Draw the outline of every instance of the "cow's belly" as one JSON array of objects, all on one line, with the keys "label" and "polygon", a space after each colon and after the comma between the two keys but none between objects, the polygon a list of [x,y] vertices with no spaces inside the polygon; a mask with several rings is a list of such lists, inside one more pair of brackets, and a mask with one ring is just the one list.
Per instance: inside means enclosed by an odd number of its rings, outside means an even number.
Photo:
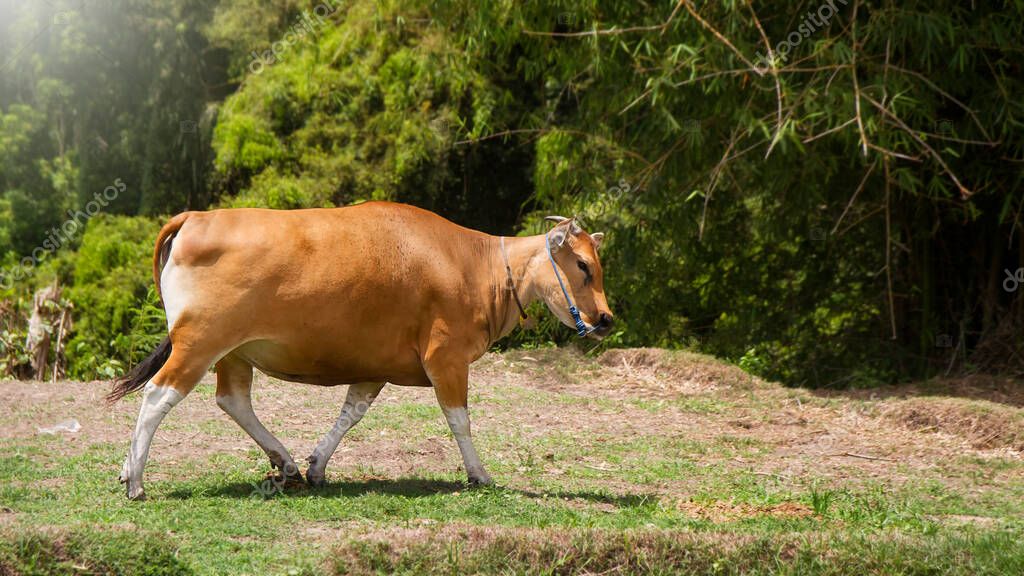
[{"label": "cow's belly", "polygon": [[398,385],[413,386],[431,386],[417,353],[413,349],[402,350],[392,345],[347,347],[344,342],[292,342],[269,339],[262,339],[249,342],[235,349],[233,353],[268,375],[282,380],[326,386],[330,386],[368,382],[387,382]]}]

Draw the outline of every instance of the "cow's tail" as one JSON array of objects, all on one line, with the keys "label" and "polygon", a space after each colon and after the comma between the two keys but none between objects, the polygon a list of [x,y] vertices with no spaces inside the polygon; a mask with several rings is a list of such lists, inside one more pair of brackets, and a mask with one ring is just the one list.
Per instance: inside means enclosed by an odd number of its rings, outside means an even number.
[{"label": "cow's tail", "polygon": [[[114,385],[106,397],[108,402],[112,403],[144,387],[149,380],[156,374],[169,358],[172,350],[172,345],[169,337],[165,337],[151,354],[135,366],[124,376],[115,380]],[[156,293],[162,302],[162,296],[160,292],[160,278],[161,270],[167,259],[170,251],[171,241],[190,216],[189,211],[177,215],[167,222],[159,232],[155,243],[153,259],[153,273]]]},{"label": "cow's tail", "polygon": [[155,350],[150,355],[135,366],[129,373],[115,381],[113,386],[106,398],[109,403],[113,403],[130,394],[144,387],[149,380],[154,376],[167,361],[172,351],[172,345],[169,337],[165,337]]},{"label": "cow's tail", "polygon": [[171,241],[187,220],[191,216],[192,212],[184,212],[173,217],[164,225],[158,234],[155,244],[153,258],[153,275],[157,296],[162,300],[160,281],[161,268],[165,264],[171,248]]}]

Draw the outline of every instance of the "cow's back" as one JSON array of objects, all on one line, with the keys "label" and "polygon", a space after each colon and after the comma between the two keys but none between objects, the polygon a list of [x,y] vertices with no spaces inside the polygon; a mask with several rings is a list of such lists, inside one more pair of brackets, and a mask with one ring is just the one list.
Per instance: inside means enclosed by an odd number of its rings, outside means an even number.
[{"label": "cow's back", "polygon": [[224,347],[244,345],[240,350],[252,363],[270,373],[299,380],[317,381],[317,374],[347,374],[343,381],[364,381],[385,377],[393,381],[405,378],[413,384],[424,384],[418,349],[433,319],[445,309],[455,313],[468,297],[467,272],[460,267],[474,243],[486,236],[456,225],[425,210],[398,204],[373,202],[345,208],[284,211],[256,209],[233,209],[191,214],[176,236],[160,282],[170,323],[183,317],[193,326],[224,332]]}]

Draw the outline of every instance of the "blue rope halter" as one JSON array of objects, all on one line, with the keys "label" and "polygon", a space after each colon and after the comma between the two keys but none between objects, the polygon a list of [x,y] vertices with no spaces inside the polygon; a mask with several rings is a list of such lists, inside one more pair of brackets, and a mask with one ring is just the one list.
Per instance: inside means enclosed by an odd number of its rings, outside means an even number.
[{"label": "blue rope halter", "polygon": [[560,275],[551,251],[550,238],[550,230],[545,236],[546,248],[554,273],[569,306],[569,312],[575,323],[576,329],[579,337],[584,337],[597,330],[597,327],[591,327],[588,329],[579,312],[573,303]]}]

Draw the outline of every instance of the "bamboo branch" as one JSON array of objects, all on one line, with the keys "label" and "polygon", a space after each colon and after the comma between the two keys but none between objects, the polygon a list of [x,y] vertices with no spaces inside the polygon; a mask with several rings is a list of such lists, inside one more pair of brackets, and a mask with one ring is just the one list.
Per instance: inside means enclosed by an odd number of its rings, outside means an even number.
[{"label": "bamboo branch", "polygon": [[856,23],[859,4],[858,0],[854,0],[854,4],[852,14],[852,26],[851,30],[852,42],[851,49],[852,53],[851,70],[853,82],[855,99],[855,115],[862,145],[863,156],[867,157],[868,151],[868,142],[864,128],[861,111],[860,99],[861,97],[856,68],[857,64],[857,45],[856,34],[857,28]]},{"label": "bamboo branch", "polygon": [[736,56],[754,72],[759,76],[763,76],[764,72],[743,55],[735,46],[735,45],[696,12],[691,5],[689,0],[683,0],[683,3],[690,15],[695,19],[706,29],[710,32],[720,41],[733,51]]},{"label": "bamboo branch", "polygon": [[629,33],[658,31],[664,34],[672,20],[674,19],[685,0],[680,0],[666,21],[659,25],[641,26],[592,30],[584,32],[567,32],[563,33],[555,32],[548,32],[528,30],[523,30],[523,34],[531,36],[556,37],[577,38],[581,37],[604,36],[612,36]]},{"label": "bamboo branch", "polygon": [[998,145],[1000,142],[992,142],[992,139],[972,109],[962,102],[935,84],[925,76],[915,71],[903,68],[899,66],[887,63],[885,68],[895,70],[899,72],[913,76],[920,80],[932,89],[954,103],[968,113],[981,132],[989,142],[986,142],[993,146]]},{"label": "bamboo branch", "polygon": [[861,191],[864,187],[869,177],[877,165],[877,158],[871,165],[865,173],[862,179],[854,193],[851,197],[841,215],[834,226],[830,234],[834,236],[843,220]]},{"label": "bamboo branch", "polygon": [[783,124],[782,113],[783,103],[783,99],[781,87],[778,76],[778,72],[775,60],[775,56],[769,40],[753,8],[752,4],[748,1],[746,4],[749,10],[766,48],[769,60],[770,71],[774,81],[777,100],[776,127],[775,133],[768,148],[765,155],[765,160],[769,156],[777,143],[779,139]]},{"label": "bamboo branch", "polygon": [[915,140],[918,144],[934,158],[940,165],[957,187],[963,199],[968,198],[974,193],[964,186],[938,153],[921,138],[895,114],[870,97],[864,94],[864,98],[881,111],[886,116],[893,120],[896,124]]},{"label": "bamboo branch", "polygon": [[882,157],[885,182],[885,218],[886,240],[885,248],[886,252],[885,257],[885,264],[887,287],[887,292],[890,316],[892,334],[891,340],[897,340],[898,337],[897,332],[892,284],[891,247],[892,243],[891,236],[891,186],[889,166],[889,157]]},{"label": "bamboo branch", "polygon": [[802,143],[806,144],[816,140],[829,134],[839,131],[848,126],[856,122],[856,118],[855,117],[840,125],[827,130],[821,133],[807,138],[802,141]]},{"label": "bamboo branch", "polygon": [[934,139],[948,141],[968,145],[994,147],[1001,145],[1001,141],[991,142],[958,138],[924,131],[918,131],[922,134]]},{"label": "bamboo branch", "polygon": [[513,135],[528,134],[533,134],[542,135],[554,131],[558,131],[577,136],[595,139],[646,165],[652,164],[646,158],[635,152],[619,146],[603,137],[597,135],[576,130],[561,128],[540,128],[536,129],[509,129],[475,138],[457,141],[453,144],[458,145],[474,144],[489,140]]},{"label": "bamboo branch", "polygon": [[[849,231],[854,228],[859,224],[867,220],[880,212],[884,210],[884,206],[881,206],[872,210],[855,221],[836,234],[836,237],[842,236]],[[879,269],[878,273],[882,272]]]},{"label": "bamboo branch", "polygon": [[920,156],[911,156],[890,150],[872,143],[868,143],[868,147],[885,155],[910,161],[917,162],[921,162]]},{"label": "bamboo branch", "polygon": [[702,242],[706,221],[706,217],[708,205],[722,170],[727,162],[731,152],[738,140],[739,132],[738,127],[730,137],[730,141],[721,159],[712,171],[712,175],[707,194],[705,195],[701,218],[699,226],[699,232],[698,239]]}]

